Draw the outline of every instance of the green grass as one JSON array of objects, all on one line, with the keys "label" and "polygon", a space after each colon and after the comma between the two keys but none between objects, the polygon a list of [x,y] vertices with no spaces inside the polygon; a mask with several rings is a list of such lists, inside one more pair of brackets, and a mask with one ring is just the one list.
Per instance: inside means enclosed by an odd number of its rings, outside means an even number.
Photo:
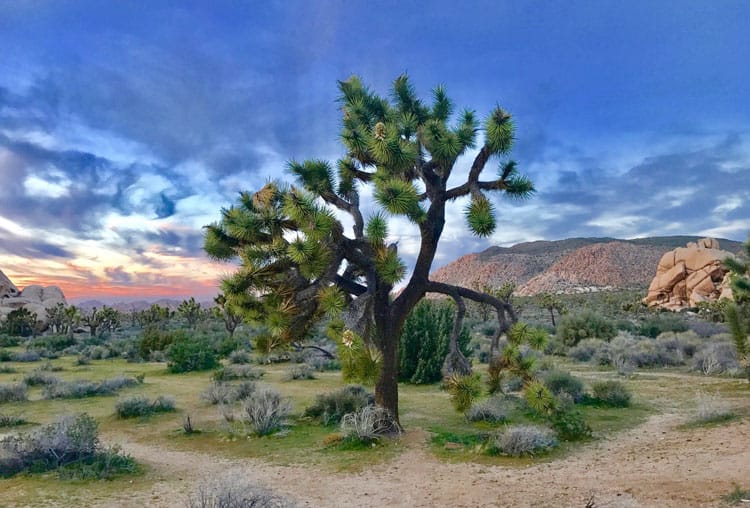
[{"label": "green grass", "polygon": [[739,485],[735,484],[734,486],[734,490],[721,498],[726,503],[730,505],[737,505],[748,502],[750,499],[750,490],[742,489]]}]

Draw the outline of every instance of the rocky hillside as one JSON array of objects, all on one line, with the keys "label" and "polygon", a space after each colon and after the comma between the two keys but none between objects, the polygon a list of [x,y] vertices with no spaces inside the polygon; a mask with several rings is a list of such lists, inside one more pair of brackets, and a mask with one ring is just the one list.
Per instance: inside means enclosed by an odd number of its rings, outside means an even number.
[{"label": "rocky hillside", "polygon": [[[508,248],[491,247],[479,253],[469,254],[435,271],[431,276],[433,280],[473,287],[485,285],[499,286],[508,281],[515,282],[518,287],[516,294],[529,295],[541,292],[583,292],[617,288],[646,288],[654,276],[659,259],[667,251],[683,246],[688,242],[697,241],[700,237],[682,236],[621,240],[610,238],[577,238],[555,241],[542,241],[523,243]],[[720,239],[721,248],[731,252],[741,252],[741,242]]]}]

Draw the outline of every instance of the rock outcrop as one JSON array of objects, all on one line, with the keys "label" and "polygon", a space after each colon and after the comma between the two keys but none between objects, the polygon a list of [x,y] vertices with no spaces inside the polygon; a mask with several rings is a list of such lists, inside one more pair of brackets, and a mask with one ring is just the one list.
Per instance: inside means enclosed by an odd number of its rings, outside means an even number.
[{"label": "rock outcrop", "polygon": [[0,319],[4,319],[11,311],[21,308],[25,308],[32,313],[36,313],[40,328],[45,329],[47,322],[47,316],[46,309],[54,307],[59,303],[67,304],[64,294],[59,287],[55,286],[44,287],[37,285],[32,285],[28,286],[21,291],[16,287],[4,273],[0,270]]},{"label": "rock outcrop", "polygon": [[673,310],[696,306],[700,302],[715,301],[721,298],[732,298],[729,282],[728,270],[723,266],[723,260],[734,255],[730,252],[721,250],[718,240],[711,238],[705,238],[695,242],[689,242],[686,247],[677,248],[663,255],[658,264],[656,274],[648,289],[648,293],[643,302],[649,306],[657,306]]}]

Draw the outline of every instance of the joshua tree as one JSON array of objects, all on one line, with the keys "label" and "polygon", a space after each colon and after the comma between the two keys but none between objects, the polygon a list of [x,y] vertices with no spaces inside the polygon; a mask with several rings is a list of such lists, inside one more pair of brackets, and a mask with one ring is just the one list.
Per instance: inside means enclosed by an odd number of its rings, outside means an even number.
[{"label": "joshua tree", "polygon": [[201,310],[201,305],[192,297],[188,300],[184,300],[178,305],[177,311],[187,322],[189,328],[195,328],[196,325],[202,314]]},{"label": "joshua tree", "polygon": [[537,296],[536,301],[539,308],[549,311],[551,322],[553,329],[556,325],[555,316],[555,311],[559,315],[565,314],[566,310],[564,304],[560,298],[550,293],[542,293]]},{"label": "joshua tree", "polygon": [[733,338],[737,354],[741,364],[745,370],[748,379],[750,382],[750,238],[744,246],[746,255],[744,260],[732,258],[725,259],[724,263],[732,271],[731,282],[734,302],[726,306],[726,320]]},{"label": "joshua tree", "polygon": [[231,340],[237,327],[242,321],[242,316],[235,312],[229,304],[225,295],[221,294],[221,293],[214,298],[215,305],[214,310],[214,315],[224,321],[225,328],[229,335]]},{"label": "joshua tree", "polygon": [[[340,317],[340,330],[356,334],[379,351],[382,364],[375,386],[376,402],[398,418],[398,347],[401,330],[408,314],[428,291],[448,295],[456,302],[457,313],[453,333],[461,333],[466,299],[489,304],[496,310],[498,320],[497,337],[509,327],[508,304],[493,296],[471,289],[428,279],[445,222],[447,203],[468,199],[464,211],[469,230],[482,238],[491,235],[496,229],[495,206],[489,197],[495,193],[523,199],[534,191],[531,181],[518,173],[515,162],[506,158],[513,144],[513,125],[510,115],[498,106],[483,120],[483,136],[478,136],[481,125],[474,111],[466,110],[453,116],[454,107],[442,86],[435,88],[431,105],[418,98],[406,75],[396,78],[389,101],[366,88],[356,76],[338,83],[343,120],[341,136],[347,154],[334,165],[322,160],[292,161],[287,165],[299,186],[271,182],[255,193],[242,192],[236,205],[222,211],[222,221],[206,226],[205,249],[211,257],[221,260],[239,260],[241,265],[235,274],[223,280],[222,289],[228,300],[250,320],[262,320],[273,334],[290,343],[304,337],[324,312]],[[389,242],[389,217],[410,223],[419,235],[419,248],[411,275],[397,295],[392,290],[407,275],[407,267],[399,256],[397,242]],[[462,184],[448,186],[459,156],[473,154],[469,170]],[[452,348],[445,363],[460,373],[470,372],[470,365],[458,348]],[[492,159],[497,160],[497,174],[486,179],[480,178]],[[351,231],[339,220],[340,215],[349,216]],[[361,203],[362,196],[373,196],[375,202]]]}]

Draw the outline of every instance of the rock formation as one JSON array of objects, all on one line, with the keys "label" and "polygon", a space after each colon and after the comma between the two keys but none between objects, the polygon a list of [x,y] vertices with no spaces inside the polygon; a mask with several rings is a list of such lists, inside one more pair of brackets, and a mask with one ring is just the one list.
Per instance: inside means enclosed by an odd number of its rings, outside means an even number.
[{"label": "rock formation", "polygon": [[67,304],[64,294],[58,287],[54,286],[44,287],[37,285],[32,285],[28,286],[21,291],[16,287],[4,273],[0,270],[0,319],[4,319],[11,311],[21,308],[25,308],[29,311],[36,314],[42,329],[46,327],[47,319],[46,309],[54,307],[59,303]]},{"label": "rock formation", "polygon": [[732,298],[728,277],[728,271],[723,264],[723,260],[729,257],[734,257],[732,253],[720,249],[717,239],[705,238],[695,242],[689,242],[686,247],[678,248],[664,254],[658,264],[656,274],[649,287],[647,296],[642,301],[649,306],[658,306],[673,310],[678,310],[688,307],[693,307],[703,301],[715,301],[721,298]]}]

